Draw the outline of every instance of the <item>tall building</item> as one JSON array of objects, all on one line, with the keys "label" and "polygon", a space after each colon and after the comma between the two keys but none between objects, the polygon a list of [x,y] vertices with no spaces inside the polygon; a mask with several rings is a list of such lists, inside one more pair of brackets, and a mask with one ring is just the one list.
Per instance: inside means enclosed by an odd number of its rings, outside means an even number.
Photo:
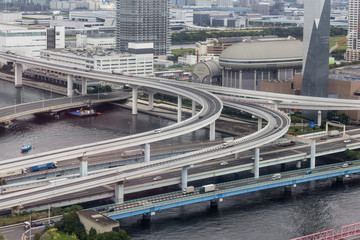
[{"label": "tall building", "polygon": [[118,52],[126,52],[128,47],[128,42],[153,42],[154,46],[154,56],[166,55],[169,49],[170,43],[169,20],[170,4],[170,0],[116,0],[116,18],[117,22],[116,29],[116,47]]},{"label": "tall building", "polygon": [[[305,0],[304,7],[303,54],[303,70],[302,91],[302,95],[305,96],[328,97],[328,85],[329,63],[329,47],[330,25],[330,0]],[[314,113],[312,111],[304,114],[310,117],[313,117]]]},{"label": "tall building", "polygon": [[347,41],[347,48],[345,56],[346,61],[350,62],[355,61],[359,61],[360,59],[360,30],[354,31],[360,24],[360,1],[358,0],[349,0],[348,5],[348,33],[351,33]]}]

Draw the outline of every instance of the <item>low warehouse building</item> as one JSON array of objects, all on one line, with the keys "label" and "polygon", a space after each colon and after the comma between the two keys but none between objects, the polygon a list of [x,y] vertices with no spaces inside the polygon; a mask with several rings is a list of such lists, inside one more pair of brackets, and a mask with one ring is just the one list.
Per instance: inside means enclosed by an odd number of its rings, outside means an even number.
[{"label": "low warehouse building", "polygon": [[95,211],[90,209],[86,209],[84,210],[78,211],[77,213],[81,222],[85,227],[87,234],[88,234],[91,228],[95,229],[97,233],[101,233],[113,231],[117,231],[119,228],[119,222]]}]

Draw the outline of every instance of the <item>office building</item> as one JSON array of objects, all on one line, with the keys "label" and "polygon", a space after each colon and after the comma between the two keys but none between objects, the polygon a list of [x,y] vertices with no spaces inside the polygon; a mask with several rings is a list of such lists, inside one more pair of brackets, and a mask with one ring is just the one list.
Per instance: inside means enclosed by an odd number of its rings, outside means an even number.
[{"label": "office building", "polygon": [[47,62],[66,66],[72,68],[86,69],[90,71],[93,70],[122,73],[128,75],[139,75],[144,76],[153,74],[153,64],[154,60],[153,51],[153,43],[129,43],[129,48],[128,46],[129,53],[116,54],[110,51],[101,51],[99,52],[74,49],[73,51],[65,49],[55,50],[57,49],[49,50],[43,50],[40,52],[41,58],[47,61]]},{"label": "office building", "polygon": [[345,56],[345,58],[347,62],[358,61],[360,60],[360,33],[358,30],[354,30],[360,25],[360,1],[358,0],[349,0],[348,5],[348,33],[351,33],[348,38],[347,43],[347,48]]},{"label": "office building", "polygon": [[169,25],[170,1],[168,0],[117,0],[116,5],[117,10],[116,15],[117,24],[116,29],[116,47],[119,52],[127,52],[128,43],[133,42],[154,42],[154,56],[166,55],[169,49],[170,43]]},{"label": "office building", "polygon": [[65,27],[47,28],[42,28],[38,29],[32,28],[22,27],[14,25],[0,25],[0,51],[9,51],[14,53],[17,55],[21,55],[29,57],[40,57],[40,50],[51,48],[65,48]]}]

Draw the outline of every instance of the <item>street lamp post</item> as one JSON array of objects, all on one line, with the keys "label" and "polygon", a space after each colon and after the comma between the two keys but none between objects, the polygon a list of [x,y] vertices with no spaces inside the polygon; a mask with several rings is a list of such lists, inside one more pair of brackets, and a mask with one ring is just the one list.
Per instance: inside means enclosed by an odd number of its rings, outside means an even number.
[{"label": "street lamp post", "polygon": [[14,99],[14,114],[16,114],[16,99]]}]

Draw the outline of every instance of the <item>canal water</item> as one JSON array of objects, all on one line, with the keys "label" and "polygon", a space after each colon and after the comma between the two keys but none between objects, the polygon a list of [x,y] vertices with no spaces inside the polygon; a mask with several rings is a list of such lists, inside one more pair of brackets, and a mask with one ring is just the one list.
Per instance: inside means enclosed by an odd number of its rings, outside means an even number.
[{"label": "canal water", "polygon": [[[334,184],[329,180],[301,184],[293,189],[292,195],[285,195],[282,188],[253,193],[227,198],[220,202],[217,211],[211,210],[207,202],[161,211],[152,217],[150,224],[142,224],[141,215],[122,220],[120,224],[134,240],[172,240],[179,239],[216,240],[222,239],[267,240],[283,240],[353,223],[360,222],[360,180],[354,176],[342,184]],[[173,123],[171,121],[143,114],[132,116],[130,111],[116,106],[106,105],[99,105],[96,110],[102,112],[101,116],[82,119],[61,115],[60,119],[42,118],[34,116],[29,116],[18,119],[8,129],[0,128],[0,161],[6,159],[22,156],[20,152],[21,145],[25,143],[31,144],[36,148],[31,151],[36,153],[81,144],[124,136],[165,126]],[[57,95],[26,87],[15,89],[12,83],[0,81],[0,107],[8,106],[21,102],[40,101]],[[197,132],[173,139],[172,143],[208,139],[208,130],[199,130]]]}]

